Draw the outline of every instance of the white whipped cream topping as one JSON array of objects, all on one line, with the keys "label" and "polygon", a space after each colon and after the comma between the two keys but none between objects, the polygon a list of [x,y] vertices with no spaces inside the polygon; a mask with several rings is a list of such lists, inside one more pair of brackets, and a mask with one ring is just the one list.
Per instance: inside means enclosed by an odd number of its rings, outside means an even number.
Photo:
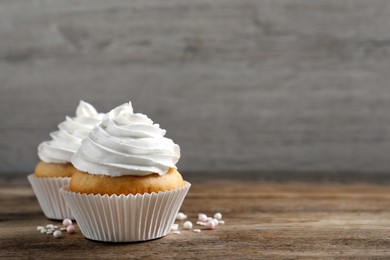
[{"label": "white whipped cream topping", "polygon": [[168,172],[169,168],[176,168],[176,164],[180,157],[180,147],[170,139],[164,137],[166,131],[162,129],[144,114],[134,113],[131,102],[119,106],[107,113],[102,122],[99,126],[94,128],[87,138],[83,140],[82,144],[71,160],[74,166],[78,169],[92,174],[96,174],[114,176],[120,176],[127,175],[142,176],[154,173],[162,175]]},{"label": "white whipped cream topping", "polygon": [[100,123],[104,115],[103,113],[98,113],[94,107],[90,104],[81,100],[76,110],[76,117],[66,117],[65,121],[61,122],[58,126],[59,130],[51,133],[52,140],[42,142],[38,147],[38,155],[41,160],[47,163],[68,163],[73,155],[81,145],[82,139],[86,138],[93,128]]}]

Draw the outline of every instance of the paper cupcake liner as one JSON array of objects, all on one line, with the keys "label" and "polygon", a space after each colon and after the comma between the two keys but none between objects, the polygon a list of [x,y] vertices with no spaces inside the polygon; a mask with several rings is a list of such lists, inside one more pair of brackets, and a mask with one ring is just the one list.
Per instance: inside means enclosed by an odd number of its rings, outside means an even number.
[{"label": "paper cupcake liner", "polygon": [[93,240],[109,242],[131,242],[151,240],[162,237],[168,234],[185,197],[191,185],[188,181],[185,186],[175,190],[156,193],[149,193],[133,195],[105,195],[83,194],[69,191],[65,186],[60,191],[74,214],[75,218],[82,233],[87,238]]},{"label": "paper cupcake liner", "polygon": [[60,193],[60,188],[65,186],[69,186],[70,181],[71,177],[49,177],[45,178],[35,177],[33,173],[27,176],[27,177],[31,185],[36,196],[40,206],[44,214],[48,219],[61,220],[67,218],[74,219],[73,215],[70,209],[67,205],[64,199]]}]

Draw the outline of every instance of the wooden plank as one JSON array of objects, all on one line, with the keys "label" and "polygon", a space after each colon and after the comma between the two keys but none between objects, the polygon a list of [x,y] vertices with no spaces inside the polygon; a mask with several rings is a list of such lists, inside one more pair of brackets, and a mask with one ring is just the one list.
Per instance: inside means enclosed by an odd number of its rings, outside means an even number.
[{"label": "wooden plank", "polygon": [[54,257],[107,259],[112,257],[165,259],[166,258],[195,259],[214,258],[218,259],[235,258],[257,259],[261,257],[274,258],[344,258],[365,259],[370,258],[385,259],[390,257],[388,242],[390,211],[390,191],[387,186],[362,184],[337,184],[329,185],[323,184],[293,183],[283,184],[258,182],[232,181],[199,182],[194,183],[181,209],[188,215],[190,220],[195,221],[198,213],[203,212],[210,215],[221,211],[227,224],[218,226],[216,230],[210,231],[204,230],[199,234],[183,230],[180,235],[170,234],[164,238],[149,242],[132,244],[110,244],[93,242],[84,238],[80,232],[58,239],[38,233],[34,228],[38,225],[43,225],[54,222],[45,219],[41,211],[30,187],[24,184],[0,184],[0,196],[2,200],[0,207],[0,258],[50,258]]},{"label": "wooden plank", "polygon": [[[245,181],[272,182],[281,183],[295,182],[318,183],[328,183],[332,184],[336,183],[357,184],[365,183],[368,184],[379,184],[386,185],[390,184],[389,174],[386,172],[377,172],[373,173],[361,172],[312,172],[290,171],[255,171],[244,171],[240,172],[236,171],[201,171],[203,172],[195,171],[180,171],[186,180],[190,181],[201,182],[209,180],[212,181],[218,180]],[[0,182],[9,183],[28,183],[27,178],[25,173],[4,173],[0,175]]]},{"label": "wooden plank", "polygon": [[0,2],[0,109],[4,117],[0,125],[0,173],[29,173],[37,161],[36,148],[66,115],[72,115],[79,98],[91,102],[102,112],[132,99],[136,111],[145,113],[168,130],[168,135],[181,145],[183,153],[179,166],[184,171],[252,171],[271,172],[286,171],[309,172],[360,172],[364,174],[380,174],[388,171],[390,164],[388,159],[390,139],[388,128],[390,123],[389,60],[390,33],[389,28],[390,3],[385,0],[363,1],[311,0],[278,0],[268,1],[246,0],[196,0],[183,2],[178,0],[116,0],[112,1],[96,0],[70,1],[17,0]]}]

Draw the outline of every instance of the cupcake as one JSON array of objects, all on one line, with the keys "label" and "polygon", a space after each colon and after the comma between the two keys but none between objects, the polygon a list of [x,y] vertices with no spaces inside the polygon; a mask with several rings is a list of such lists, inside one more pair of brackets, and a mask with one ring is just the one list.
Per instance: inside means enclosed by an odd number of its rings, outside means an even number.
[{"label": "cupcake", "polygon": [[170,139],[164,137],[166,132],[145,115],[138,113],[134,113],[130,102],[117,107],[106,114],[101,124],[93,129],[72,158],[71,161],[76,169],[71,179],[69,187],[64,187],[61,192],[73,213],[81,231],[86,238],[93,240],[111,242],[127,242],[144,241],[159,238],[168,234],[178,211],[190,187],[189,183],[183,180],[181,174],[177,171],[176,164],[180,157],[180,147]]},{"label": "cupcake", "polygon": [[28,177],[42,210],[47,218],[52,219],[61,220],[65,218],[73,218],[71,211],[66,205],[59,191],[61,187],[69,185],[70,178],[76,170],[70,162],[71,158],[80,146],[83,139],[88,136],[93,127],[99,124],[105,114],[99,114],[93,106],[81,100],[76,110],[76,117],[66,117],[66,120],[58,125],[59,130],[50,134],[52,140],[42,142],[38,147],[38,154],[40,161],[35,168],[34,174],[30,174]]}]

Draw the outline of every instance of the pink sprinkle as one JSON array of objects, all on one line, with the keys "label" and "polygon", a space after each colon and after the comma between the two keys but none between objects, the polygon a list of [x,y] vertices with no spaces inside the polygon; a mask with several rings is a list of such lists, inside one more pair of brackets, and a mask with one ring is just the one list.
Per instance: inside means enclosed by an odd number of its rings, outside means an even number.
[{"label": "pink sprinkle", "polygon": [[209,220],[211,221],[208,221],[206,225],[207,229],[211,230],[214,229],[215,229],[216,225],[214,221],[213,220]]},{"label": "pink sprinkle", "polygon": [[207,220],[207,215],[202,213],[198,214],[198,220],[202,222],[206,222]]},{"label": "pink sprinkle", "polygon": [[74,225],[69,225],[68,227],[67,225],[66,231],[71,234],[75,232],[75,228]]},{"label": "pink sprinkle", "polygon": [[67,226],[72,225],[72,220],[70,219],[64,219],[62,223],[64,227],[69,227]]}]

